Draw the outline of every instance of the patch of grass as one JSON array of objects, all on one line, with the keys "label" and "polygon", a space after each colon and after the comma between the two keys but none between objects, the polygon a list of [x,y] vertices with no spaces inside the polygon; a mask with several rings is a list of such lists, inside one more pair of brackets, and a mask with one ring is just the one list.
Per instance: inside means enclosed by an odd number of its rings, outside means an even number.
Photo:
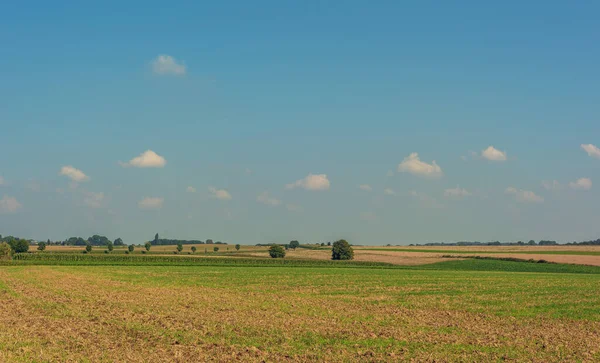
[{"label": "patch of grass", "polygon": [[[530,250],[509,250],[505,251],[497,250],[484,250],[485,246],[481,246],[480,249],[474,250],[431,249],[403,248],[361,248],[360,250],[382,251],[399,252],[443,253],[466,254],[533,254],[556,255],[583,255],[600,256],[600,251],[586,251],[564,250],[565,251],[557,250],[535,250],[537,248],[532,246]],[[543,248],[543,246],[539,246],[539,248]]]}]

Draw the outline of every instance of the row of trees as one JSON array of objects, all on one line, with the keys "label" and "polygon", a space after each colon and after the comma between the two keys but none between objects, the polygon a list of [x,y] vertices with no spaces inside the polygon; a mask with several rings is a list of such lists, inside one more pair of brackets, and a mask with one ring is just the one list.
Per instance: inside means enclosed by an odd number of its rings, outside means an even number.
[{"label": "row of trees", "polygon": [[194,244],[214,244],[227,245],[227,243],[219,241],[215,242],[211,239],[207,239],[206,241],[196,240],[186,240],[172,239],[168,239],[160,238],[159,234],[156,232],[154,239],[150,241],[152,245],[176,245],[181,244],[185,245]]},{"label": "row of trees", "polygon": [[[337,241],[333,243],[332,250],[332,260],[352,260],[354,257],[354,252],[352,247],[346,240],[342,239]],[[299,242],[294,240],[288,244],[283,247],[281,245],[275,244],[271,245],[269,249],[269,255],[273,258],[284,258],[286,254],[285,249],[291,248],[294,249],[300,246]],[[327,244],[331,246],[331,243]]]}]

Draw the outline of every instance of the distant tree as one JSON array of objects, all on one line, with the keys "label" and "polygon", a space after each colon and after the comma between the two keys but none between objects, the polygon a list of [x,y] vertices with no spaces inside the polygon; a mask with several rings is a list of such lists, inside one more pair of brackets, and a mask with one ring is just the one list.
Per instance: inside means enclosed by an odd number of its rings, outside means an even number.
[{"label": "distant tree", "polygon": [[147,241],[149,242],[146,242],[144,246],[146,250],[147,251],[149,252],[151,248],[152,245],[151,242]]},{"label": "distant tree", "polygon": [[135,248],[136,247],[132,244],[131,244],[129,245],[128,246],[128,252],[133,252]]},{"label": "distant tree", "polygon": [[534,240],[530,240],[528,243],[528,245],[536,245],[536,242]]},{"label": "distant tree", "polygon": [[214,243],[212,239],[207,239],[206,242],[206,244],[213,244]]},{"label": "distant tree", "polygon": [[12,254],[13,252],[11,247],[8,243],[4,242],[3,242],[1,243],[0,244],[0,260],[12,259]]},{"label": "distant tree", "polygon": [[27,240],[23,239],[13,238],[8,239],[8,243],[14,253],[21,253],[28,252],[29,248],[29,243]]},{"label": "distant tree", "polygon": [[114,246],[113,242],[110,242],[110,241],[106,244],[107,248],[107,252],[112,252],[114,248]]},{"label": "distant tree", "polygon": [[235,247],[236,250],[239,251],[241,247],[240,244],[236,244]]},{"label": "distant tree", "polygon": [[87,240],[88,243],[94,246],[102,246],[106,245],[110,241],[107,237],[98,235],[94,235],[90,237]]},{"label": "distant tree", "polygon": [[192,252],[195,253],[197,249],[196,246],[192,246],[191,249]]},{"label": "distant tree", "polygon": [[159,236],[158,232],[157,234],[156,232],[154,240],[155,244],[158,244]]},{"label": "distant tree", "polygon": [[332,260],[352,260],[354,256],[353,249],[347,241],[342,239],[333,243],[332,254]]},{"label": "distant tree", "polygon": [[219,251],[219,247],[214,247],[213,250],[214,252],[218,252]]},{"label": "distant tree", "polygon": [[325,246],[325,243],[321,243],[320,246]]},{"label": "distant tree", "polygon": [[272,245],[269,249],[269,255],[273,258],[284,258],[286,253],[285,254],[285,250],[279,245]]},{"label": "distant tree", "polygon": [[327,246],[331,246],[331,242],[327,242]]},{"label": "distant tree", "polygon": [[290,247],[289,243],[288,245],[287,243],[285,246],[284,244],[284,249],[287,251]]},{"label": "distant tree", "polygon": [[176,248],[178,252],[181,252],[183,249],[183,245],[182,243],[178,243]]},{"label": "distant tree", "polygon": [[118,238],[114,240],[114,246],[123,246],[124,244],[123,240],[120,238]]},{"label": "distant tree", "polygon": [[89,253],[92,251],[92,245],[88,243],[85,248],[85,250],[88,254]]},{"label": "distant tree", "polygon": [[299,247],[300,243],[296,240],[291,240],[289,244],[289,248],[291,248],[295,250],[295,249]]},{"label": "distant tree", "polygon": [[44,251],[46,248],[46,243],[44,242],[39,242],[38,245],[37,250],[40,251]]}]

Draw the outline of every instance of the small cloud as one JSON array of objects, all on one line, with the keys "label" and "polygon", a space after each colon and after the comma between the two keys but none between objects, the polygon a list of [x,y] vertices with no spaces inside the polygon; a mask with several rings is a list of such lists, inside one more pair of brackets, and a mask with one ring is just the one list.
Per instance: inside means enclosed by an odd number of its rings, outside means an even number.
[{"label": "small cloud", "polygon": [[210,191],[212,197],[217,199],[224,200],[230,200],[233,198],[232,197],[228,191],[224,189],[217,189],[213,187],[209,187],[209,193]]},{"label": "small cloud", "polygon": [[186,71],[186,66],[182,63],[178,63],[176,59],[172,56],[163,54],[158,56],[152,63],[153,71],[155,74],[162,75],[176,75],[178,76],[185,75]]},{"label": "small cloud", "polygon": [[118,163],[123,167],[127,167],[150,168],[161,168],[165,166],[166,162],[165,158],[157,154],[153,150],[148,150],[126,163],[120,162]]},{"label": "small cloud", "polygon": [[452,188],[444,190],[444,196],[450,198],[461,198],[473,195],[470,192],[465,189],[458,186],[456,188]]},{"label": "small cloud", "polygon": [[256,200],[260,203],[271,206],[277,206],[281,204],[281,201],[275,198],[270,196],[268,192],[264,191],[266,192],[264,192],[257,196]]},{"label": "small cloud", "polygon": [[298,187],[302,188],[306,190],[317,191],[322,191],[330,189],[330,182],[328,179],[326,174],[309,174],[308,176],[293,183],[286,185],[286,189],[293,189]]},{"label": "small cloud", "polygon": [[581,148],[585,151],[586,151],[589,156],[592,157],[600,159],[600,148],[599,148],[592,144],[581,144]]},{"label": "small cloud", "polygon": [[11,196],[4,195],[2,199],[0,199],[0,213],[4,213],[9,214],[17,212],[18,210],[22,208],[22,204],[14,197],[9,197]]},{"label": "small cloud", "polygon": [[506,152],[505,152],[498,150],[492,146],[489,146],[489,147],[481,152],[481,157],[482,157],[488,160],[495,161],[506,161],[507,157]]},{"label": "small cloud", "polygon": [[297,212],[302,211],[302,207],[294,204],[286,204],[286,208],[288,211]]},{"label": "small cloud", "polygon": [[424,193],[419,192],[412,190],[409,194],[413,197],[419,200],[424,207],[431,208],[439,209],[444,207],[444,206],[438,203],[436,199]]},{"label": "small cloud", "polygon": [[570,188],[574,189],[575,190],[590,190],[592,187],[592,180],[589,178],[581,178],[577,180],[577,181],[569,183]]},{"label": "small cloud", "polygon": [[562,189],[562,186],[558,181],[554,180],[552,181],[542,181],[542,186],[547,190],[552,191],[556,191]]},{"label": "small cloud", "polygon": [[433,161],[429,164],[420,160],[418,153],[411,153],[408,157],[404,158],[404,159],[398,166],[398,172],[407,172],[414,175],[433,178],[437,178],[442,177],[443,173],[440,167]]},{"label": "small cloud", "polygon": [[84,203],[88,206],[92,208],[99,208],[101,207],[104,200],[104,193],[100,192],[101,193],[89,192],[85,192],[84,201]]},{"label": "small cloud", "polygon": [[193,187],[192,186],[188,186],[186,189],[186,192],[191,193],[196,193],[197,190]]},{"label": "small cloud", "polygon": [[164,200],[164,198],[156,197],[146,197],[144,198],[138,202],[138,207],[141,209],[149,210],[154,209],[158,209],[162,208]]},{"label": "small cloud", "polygon": [[384,188],[384,194],[386,195],[397,196],[397,194],[394,190],[390,188],[386,188],[385,190]]},{"label": "small cloud", "polygon": [[360,214],[360,218],[363,220],[368,221],[375,221],[378,219],[376,214],[372,212],[365,212]]},{"label": "small cloud", "polygon": [[535,194],[534,192],[513,188],[515,187],[509,187],[505,190],[505,194],[515,196],[516,200],[520,202],[533,203],[540,203],[544,202],[544,198]]},{"label": "small cloud", "polygon": [[359,188],[364,191],[370,192],[372,191],[372,187],[370,185],[366,184],[361,184],[363,185],[359,185]]},{"label": "small cloud", "polygon": [[80,182],[84,182],[89,180],[91,179],[80,170],[73,167],[74,166],[68,165],[70,166],[64,166],[61,168],[60,175],[63,175],[68,177],[73,181],[78,183]]}]

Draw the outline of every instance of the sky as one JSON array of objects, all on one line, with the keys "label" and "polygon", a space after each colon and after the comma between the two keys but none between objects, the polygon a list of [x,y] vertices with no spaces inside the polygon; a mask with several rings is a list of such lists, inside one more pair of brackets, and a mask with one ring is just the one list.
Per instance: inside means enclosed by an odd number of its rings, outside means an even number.
[{"label": "sky", "polygon": [[297,241],[302,243],[330,241],[341,238],[364,245],[465,241],[587,240],[600,238],[600,63],[598,2],[518,1],[489,2],[389,1],[256,1],[203,2],[105,1],[92,4],[58,1],[7,2],[0,6],[0,234],[43,240],[100,234],[134,244],[153,239],[155,232],[166,238],[214,240],[245,244]]}]

